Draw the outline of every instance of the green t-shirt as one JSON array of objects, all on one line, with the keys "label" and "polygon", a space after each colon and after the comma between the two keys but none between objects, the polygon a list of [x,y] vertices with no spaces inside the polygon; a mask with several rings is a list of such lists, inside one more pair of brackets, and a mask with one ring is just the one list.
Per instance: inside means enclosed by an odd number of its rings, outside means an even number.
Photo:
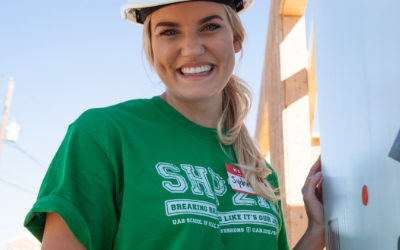
[{"label": "green t-shirt", "polygon": [[[86,248],[92,250],[111,250],[155,249],[162,250],[182,249],[233,250],[238,249],[267,250],[289,250],[280,204],[278,210],[272,202],[252,195],[235,192],[229,184],[225,164],[234,164],[235,155],[231,147],[223,146],[230,157],[222,151],[216,135],[216,129],[199,126],[186,118],[157,96],[150,99],[131,100],[114,106],[86,111],[71,125],[45,176],[36,202],[25,218],[24,226],[40,241],[42,240],[46,216],[46,212],[56,212],[62,217],[75,237]],[[279,185],[276,172],[268,165],[274,173],[267,177],[275,186]]]}]

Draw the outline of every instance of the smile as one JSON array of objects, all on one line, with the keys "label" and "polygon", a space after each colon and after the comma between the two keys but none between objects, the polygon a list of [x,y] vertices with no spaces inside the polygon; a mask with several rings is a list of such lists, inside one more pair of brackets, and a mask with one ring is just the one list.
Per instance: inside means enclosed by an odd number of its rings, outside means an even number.
[{"label": "smile", "polygon": [[184,67],[180,69],[181,74],[184,75],[191,75],[195,76],[206,75],[210,73],[213,69],[213,66],[211,65],[204,65],[200,67]]}]

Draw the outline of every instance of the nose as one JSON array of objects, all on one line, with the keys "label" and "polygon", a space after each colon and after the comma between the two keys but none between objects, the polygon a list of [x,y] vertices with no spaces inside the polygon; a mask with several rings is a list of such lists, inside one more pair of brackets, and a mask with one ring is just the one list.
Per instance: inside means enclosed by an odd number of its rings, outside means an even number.
[{"label": "nose", "polygon": [[189,34],[183,38],[181,46],[181,52],[182,56],[187,57],[195,58],[204,54],[205,50],[203,43],[203,42],[200,36],[196,34]]}]

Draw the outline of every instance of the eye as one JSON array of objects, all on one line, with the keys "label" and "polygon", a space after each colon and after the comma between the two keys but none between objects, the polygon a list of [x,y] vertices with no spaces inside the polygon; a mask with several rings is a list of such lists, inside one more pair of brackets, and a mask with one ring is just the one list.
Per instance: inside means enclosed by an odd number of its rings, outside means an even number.
[{"label": "eye", "polygon": [[207,24],[204,28],[204,30],[212,31],[217,29],[221,27],[220,25],[213,23],[209,23],[211,24]]},{"label": "eye", "polygon": [[173,35],[177,33],[176,31],[171,29],[169,29],[162,31],[160,34],[161,36],[166,35],[164,36],[169,36]]}]

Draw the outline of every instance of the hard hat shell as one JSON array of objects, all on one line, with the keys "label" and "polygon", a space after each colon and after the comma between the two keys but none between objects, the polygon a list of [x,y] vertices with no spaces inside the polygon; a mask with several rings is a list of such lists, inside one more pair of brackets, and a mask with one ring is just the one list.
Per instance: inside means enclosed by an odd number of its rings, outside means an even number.
[{"label": "hard hat shell", "polygon": [[255,0],[129,0],[129,3],[121,6],[121,14],[123,18],[129,21],[139,25],[143,25],[145,18],[150,14],[156,10],[167,5],[181,2],[198,1],[204,1],[215,2],[225,4],[230,6],[237,11],[238,14],[242,14],[252,6]]}]

